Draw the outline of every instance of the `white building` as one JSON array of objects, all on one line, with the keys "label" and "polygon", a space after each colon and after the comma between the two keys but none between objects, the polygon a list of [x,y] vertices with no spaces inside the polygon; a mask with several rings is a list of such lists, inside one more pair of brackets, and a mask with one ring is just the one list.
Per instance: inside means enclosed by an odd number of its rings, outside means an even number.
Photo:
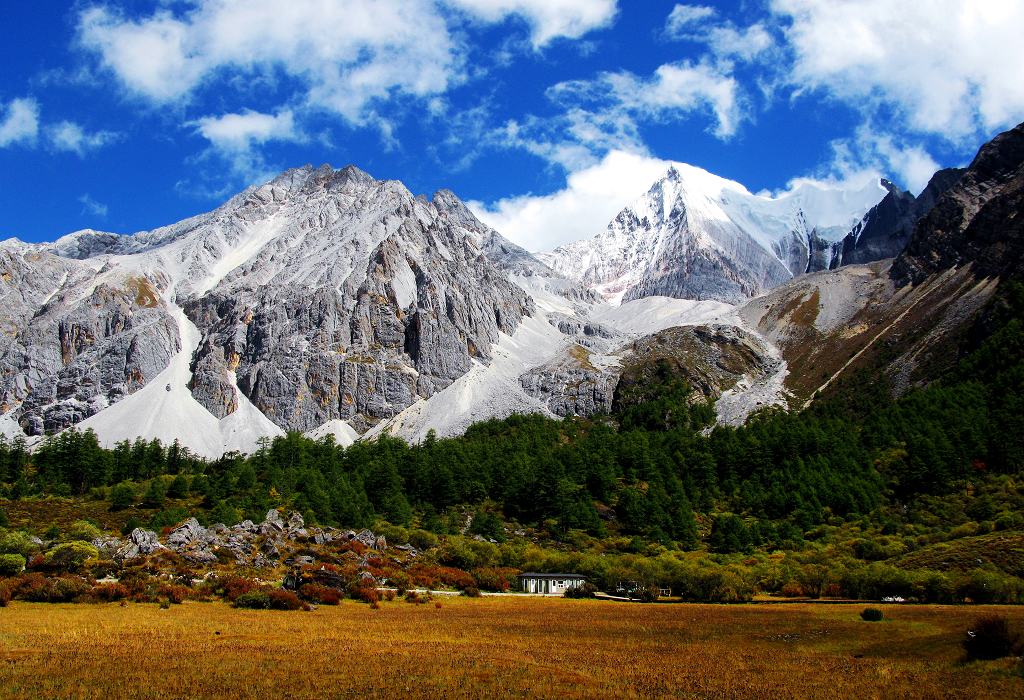
[{"label": "white building", "polygon": [[520,587],[523,592],[538,594],[563,594],[566,590],[581,587],[586,581],[586,577],[577,574],[557,573],[542,573],[526,572],[519,575]]}]

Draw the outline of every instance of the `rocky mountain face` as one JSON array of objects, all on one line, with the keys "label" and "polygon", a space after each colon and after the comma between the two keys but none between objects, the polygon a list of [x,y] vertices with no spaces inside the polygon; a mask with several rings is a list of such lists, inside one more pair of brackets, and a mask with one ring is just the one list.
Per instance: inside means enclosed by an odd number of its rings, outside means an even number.
[{"label": "rocky mountain face", "polygon": [[864,380],[881,381],[896,395],[931,381],[956,362],[1004,279],[1021,276],[1024,243],[1024,124],[985,144],[967,170],[957,178],[955,171],[932,179],[940,190],[942,176],[955,181],[914,225],[911,242],[895,260],[848,266],[799,278],[743,305],[737,312],[743,324],[756,331],[779,349],[788,367],[786,387],[799,407],[819,394],[846,389],[862,390]]},{"label": "rocky mountain face", "polygon": [[915,223],[932,209],[938,199],[960,179],[965,170],[956,168],[948,168],[935,173],[924,190],[916,197],[887,181],[882,181],[889,191],[880,203],[873,207],[836,248],[835,253],[827,267],[818,267],[813,270],[832,269],[843,265],[868,263],[897,256],[903,251],[910,239]]},{"label": "rocky mountain face", "polygon": [[[1019,273],[1024,244],[1024,126],[988,143],[965,173],[941,171],[919,197],[873,184],[855,193],[806,184],[775,198],[751,194],[739,185],[687,166],[676,166],[596,237],[535,257],[485,225],[450,191],[416,197],[398,181],[380,181],[355,168],[299,168],[237,195],[216,210],[167,227],[128,236],[83,230],[48,244],[0,242],[0,433],[34,438],[72,426],[94,429],[105,444],[140,437],[173,441],[212,458],[230,449],[252,450],[260,439],[294,429],[343,441],[389,433],[413,440],[461,432],[477,420],[526,412],[559,416],[607,414],[622,398],[666,368],[715,402],[719,422],[737,424],[764,405],[801,406],[863,370],[900,392],[930,379],[955,359],[961,342],[1004,278]],[[916,218],[910,243],[895,262],[848,263],[891,254]]]},{"label": "rocky mountain face", "polygon": [[970,264],[978,277],[999,277],[1020,274],[1020,262],[1024,247],[1024,123],[1011,130],[1000,134],[982,148],[958,182],[941,196],[927,214],[917,222],[907,248],[896,260],[892,268],[893,279],[900,285],[918,284],[939,271]]},{"label": "rocky mountain face", "polygon": [[621,211],[602,233],[589,240],[576,242],[539,256],[551,269],[593,288],[614,303],[657,295],[738,303],[792,279],[795,275],[830,267],[836,245],[887,192],[879,183],[870,183],[856,191],[829,188],[807,182],[777,198],[751,194],[743,186],[691,166],[675,165],[641,198]]},{"label": "rocky mountain face", "polygon": [[180,415],[194,415],[196,404],[220,420],[253,407],[279,428],[309,430],[331,419],[349,419],[358,431],[449,385],[476,362],[488,363],[500,333],[510,334],[533,309],[533,300],[482,252],[475,219],[467,221],[444,192],[432,202],[414,196],[399,182],[377,180],[352,166],[338,171],[326,167],[292,170],[263,186],[251,188],[212,212],[166,228],[125,237],[86,230],[49,244],[28,245],[13,240],[0,244],[0,296],[6,308],[0,358],[0,403],[29,436],[58,430],[93,416],[160,378]]}]

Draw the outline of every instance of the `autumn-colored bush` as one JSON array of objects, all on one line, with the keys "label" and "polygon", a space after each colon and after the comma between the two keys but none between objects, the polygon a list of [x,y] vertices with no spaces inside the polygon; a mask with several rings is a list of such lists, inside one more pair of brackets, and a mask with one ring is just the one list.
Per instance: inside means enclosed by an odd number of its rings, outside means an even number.
[{"label": "autumn-colored bush", "polygon": [[415,584],[430,589],[445,587],[455,588],[459,590],[475,586],[476,582],[472,575],[461,569],[445,566],[435,566],[419,563],[409,568],[408,572]]},{"label": "autumn-colored bush", "polygon": [[130,596],[130,590],[124,585],[120,583],[106,583],[93,586],[89,594],[91,598],[98,602],[112,602],[122,600]]},{"label": "autumn-colored bush", "polygon": [[462,595],[466,597],[477,598],[481,596],[480,590],[473,586],[468,586],[462,590]]},{"label": "autumn-colored bush", "polygon": [[270,609],[281,610],[298,610],[303,608],[303,602],[293,592],[281,589],[270,589],[267,593]]},{"label": "autumn-colored bush", "polygon": [[371,579],[358,579],[349,585],[348,590],[349,595],[354,599],[373,604],[379,602],[380,598],[380,594],[376,587],[376,584]]},{"label": "autumn-colored bush", "polygon": [[71,602],[90,593],[92,586],[85,579],[75,576],[63,576],[52,578],[48,578],[37,572],[31,572],[16,579],[16,588],[12,589],[13,595],[19,599],[34,602]]},{"label": "autumn-colored bush", "polygon": [[480,567],[472,570],[471,574],[475,581],[476,587],[483,590],[502,592],[508,591],[516,580],[519,570],[514,568],[504,567]]},{"label": "autumn-colored bush", "polygon": [[223,596],[232,602],[236,602],[239,597],[245,594],[252,592],[258,588],[257,582],[247,578],[235,576],[231,576],[222,580],[219,587]]},{"label": "autumn-colored bush", "polygon": [[563,593],[563,597],[573,599],[590,599],[595,598],[598,590],[596,586],[588,581],[574,587],[567,588]]},{"label": "autumn-colored bush", "polygon": [[159,594],[164,597],[172,604],[180,604],[192,596],[192,590],[186,586],[174,584],[163,584],[159,590]]},{"label": "autumn-colored bush", "polygon": [[408,591],[404,598],[406,602],[414,604],[424,604],[429,602],[433,599],[429,593],[418,593],[415,591]]},{"label": "autumn-colored bush", "polygon": [[803,586],[799,583],[795,581],[790,581],[782,586],[780,593],[783,597],[797,598],[806,596]]},{"label": "autumn-colored bush", "polygon": [[6,607],[12,598],[12,586],[10,582],[6,581],[0,583],[0,607]]},{"label": "autumn-colored bush", "polygon": [[336,589],[313,583],[306,583],[299,590],[300,595],[307,600],[315,603],[327,605],[338,605],[342,596],[342,592]]}]

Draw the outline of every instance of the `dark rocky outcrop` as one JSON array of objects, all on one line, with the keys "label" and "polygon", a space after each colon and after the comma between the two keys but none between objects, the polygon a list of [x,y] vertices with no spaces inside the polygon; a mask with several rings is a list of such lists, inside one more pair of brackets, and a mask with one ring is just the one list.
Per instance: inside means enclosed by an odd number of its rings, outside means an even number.
[{"label": "dark rocky outcrop", "polygon": [[893,265],[891,275],[898,285],[919,284],[936,272],[970,264],[978,277],[1003,277],[1021,274],[1021,258],[1024,253],[1024,123],[997,136],[982,148],[958,182],[940,197],[929,213],[916,223],[910,243]]},{"label": "dark rocky outcrop", "polygon": [[827,267],[833,269],[841,265],[861,264],[894,257],[903,251],[911,237],[915,223],[930,211],[941,196],[959,181],[964,172],[964,169],[950,168],[936,172],[920,195],[914,197],[910,192],[902,190],[889,181],[882,182],[890,191],[883,200],[866,214],[864,218],[839,244],[832,259]]}]

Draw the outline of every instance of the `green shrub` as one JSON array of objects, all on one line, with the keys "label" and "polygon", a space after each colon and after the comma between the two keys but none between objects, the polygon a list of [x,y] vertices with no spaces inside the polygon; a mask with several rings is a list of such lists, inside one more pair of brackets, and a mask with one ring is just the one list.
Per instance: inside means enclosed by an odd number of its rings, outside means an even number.
[{"label": "green shrub", "polygon": [[19,554],[7,553],[9,554],[0,554],[0,576],[10,577],[19,575],[24,570],[26,563],[25,557]]},{"label": "green shrub", "polygon": [[292,592],[280,589],[261,589],[242,594],[235,599],[234,604],[237,608],[258,609],[291,610],[300,610],[303,606],[302,601]]},{"label": "green shrub", "polygon": [[581,599],[594,598],[598,590],[596,586],[589,582],[585,582],[581,585],[576,587],[569,588],[563,593],[563,597],[573,599]]},{"label": "green shrub", "polygon": [[112,487],[110,494],[110,500],[111,504],[110,509],[115,511],[127,509],[135,504],[136,494],[134,489],[129,483],[123,482]]},{"label": "green shrub", "polygon": [[408,543],[417,549],[423,551],[433,548],[437,545],[438,539],[436,535],[426,530],[420,529],[410,531],[408,539]]},{"label": "green shrub", "polygon": [[150,482],[148,487],[143,497],[143,505],[148,508],[161,508],[166,498],[167,488],[164,482],[161,478],[153,478]]},{"label": "green shrub", "polygon": [[882,620],[884,616],[882,610],[875,608],[866,608],[859,614],[862,620],[870,622],[877,622]]},{"label": "green shrub", "polygon": [[962,643],[969,659],[977,659],[988,660],[1002,658],[1013,654],[1020,636],[1011,631],[1006,617],[992,614],[983,616],[977,619],[971,629],[967,631],[966,636]]},{"label": "green shrub", "polygon": [[270,598],[266,591],[260,590],[254,590],[237,596],[234,600],[234,607],[250,609],[270,609]]},{"label": "green shrub", "polygon": [[188,494],[190,485],[187,477],[182,474],[178,474],[170,484],[167,491],[167,496],[171,498],[178,499],[185,498]]},{"label": "green shrub", "polygon": [[98,550],[87,542],[73,541],[57,545],[46,556],[46,564],[58,570],[71,571],[79,571],[90,559],[97,559],[99,555]]},{"label": "green shrub", "polygon": [[32,553],[36,552],[39,548],[29,537],[27,534],[21,531],[8,531],[0,535],[0,553],[6,553],[19,554],[27,559]]},{"label": "green shrub", "polygon": [[78,520],[71,525],[64,534],[65,539],[72,541],[81,541],[90,542],[100,537],[102,534],[101,530],[93,524],[84,520]]}]

